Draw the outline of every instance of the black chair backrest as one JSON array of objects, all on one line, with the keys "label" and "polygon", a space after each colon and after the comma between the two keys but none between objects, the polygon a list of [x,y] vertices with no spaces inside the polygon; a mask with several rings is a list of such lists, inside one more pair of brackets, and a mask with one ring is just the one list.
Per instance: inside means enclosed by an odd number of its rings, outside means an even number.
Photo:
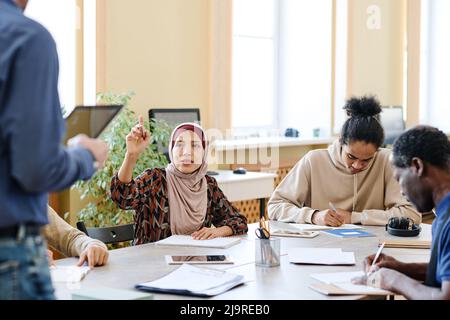
[{"label": "black chair backrest", "polygon": [[118,243],[119,242],[130,241],[134,239],[134,224],[128,224],[110,227],[92,228],[86,228],[84,222],[80,221],[77,224],[77,228],[88,236],[94,239],[100,240],[106,244]]}]

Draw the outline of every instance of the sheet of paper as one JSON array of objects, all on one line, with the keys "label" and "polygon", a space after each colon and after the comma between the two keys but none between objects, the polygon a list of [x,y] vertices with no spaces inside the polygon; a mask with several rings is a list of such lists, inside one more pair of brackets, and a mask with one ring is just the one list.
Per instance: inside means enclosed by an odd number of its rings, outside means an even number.
[{"label": "sheet of paper", "polygon": [[289,261],[293,263],[308,264],[338,265],[355,265],[355,257],[353,252],[344,252],[339,248],[290,248],[288,252]]},{"label": "sheet of paper", "polygon": [[50,271],[52,282],[80,282],[90,270],[89,267],[84,266],[80,267],[76,266],[51,266]]},{"label": "sheet of paper", "polygon": [[322,282],[329,284],[340,283],[351,283],[352,279],[364,276],[365,273],[362,271],[355,271],[353,272],[343,272],[323,273],[319,273],[311,274],[310,276],[315,279]]}]

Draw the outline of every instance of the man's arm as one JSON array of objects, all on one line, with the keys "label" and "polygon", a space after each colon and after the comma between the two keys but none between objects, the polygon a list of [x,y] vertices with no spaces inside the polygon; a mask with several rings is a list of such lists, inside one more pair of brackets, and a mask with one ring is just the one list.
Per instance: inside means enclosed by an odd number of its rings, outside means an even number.
[{"label": "man's arm", "polygon": [[63,147],[62,142],[64,127],[57,90],[58,84],[58,61],[55,43],[47,31],[40,26],[18,52],[15,61],[14,75],[11,80],[9,89],[10,95],[6,100],[9,107],[5,123],[5,130],[9,145],[11,157],[11,174],[23,189],[29,192],[41,192],[58,191],[70,186],[77,180],[90,178],[95,171],[93,164],[94,158],[91,152],[84,148],[78,147],[67,149]]},{"label": "man's arm", "polygon": [[390,284],[385,288],[400,294],[404,296],[408,299],[419,300],[450,300],[450,281],[443,281],[441,288],[435,288],[424,285],[422,283],[396,271],[388,269],[383,269],[379,271],[385,270],[392,271],[388,273],[386,272],[383,274],[384,280]]}]

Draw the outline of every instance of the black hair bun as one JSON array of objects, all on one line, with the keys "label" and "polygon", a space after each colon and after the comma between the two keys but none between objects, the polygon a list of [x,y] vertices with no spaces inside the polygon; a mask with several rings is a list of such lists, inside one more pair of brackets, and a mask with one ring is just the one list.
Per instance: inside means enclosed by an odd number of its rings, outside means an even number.
[{"label": "black hair bun", "polygon": [[371,96],[365,96],[360,98],[353,97],[349,99],[344,107],[344,109],[349,117],[368,117],[375,116],[381,113],[382,109],[380,103],[375,97]]}]

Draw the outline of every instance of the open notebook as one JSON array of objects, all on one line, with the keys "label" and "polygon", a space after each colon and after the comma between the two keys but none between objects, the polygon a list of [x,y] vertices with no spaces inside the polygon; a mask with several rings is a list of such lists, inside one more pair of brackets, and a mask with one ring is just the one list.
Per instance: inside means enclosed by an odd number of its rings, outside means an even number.
[{"label": "open notebook", "polygon": [[388,295],[392,294],[391,292],[381,289],[364,285],[358,285],[351,282],[354,278],[362,277],[365,273],[362,271],[357,271],[355,272],[345,272],[325,273],[321,273],[311,274],[310,276],[315,279],[321,282],[310,285],[310,288],[323,294],[328,295]]},{"label": "open notebook", "polygon": [[146,291],[162,293],[168,293],[185,295],[200,296],[205,297],[218,295],[244,283],[244,276],[227,272],[222,270],[217,270],[202,268],[186,264],[183,264],[181,267],[161,278],[156,280],[136,285],[137,289]]},{"label": "open notebook", "polygon": [[154,244],[158,245],[177,246],[197,247],[220,248],[225,249],[230,247],[240,242],[240,238],[232,237],[223,237],[206,240],[194,240],[191,236],[187,235],[173,235],[165,239],[159,241]]}]

